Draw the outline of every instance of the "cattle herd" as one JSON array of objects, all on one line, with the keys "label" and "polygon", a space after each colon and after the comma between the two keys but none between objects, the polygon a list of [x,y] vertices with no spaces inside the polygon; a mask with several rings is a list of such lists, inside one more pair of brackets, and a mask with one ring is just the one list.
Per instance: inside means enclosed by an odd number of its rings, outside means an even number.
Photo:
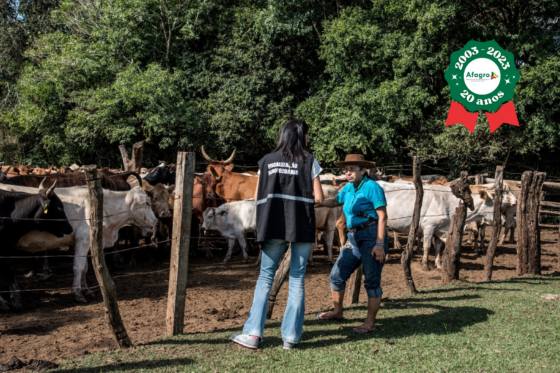
[{"label": "cattle herd", "polygon": [[[8,285],[8,291],[0,290],[0,309],[22,309],[22,301],[11,258],[24,252],[35,253],[70,247],[74,256],[72,293],[76,301],[85,303],[92,294],[86,282],[90,244],[88,193],[85,174],[79,166],[39,168],[28,165],[2,166],[0,174],[0,237],[1,241],[0,264],[1,273]],[[134,264],[136,250],[127,251],[128,256],[110,252],[121,242],[128,242],[131,247],[137,247],[140,239],[144,239],[147,244],[161,248],[169,243],[172,235],[175,182],[175,165],[162,162],[152,169],[142,168],[137,172],[103,169],[98,171],[103,189],[103,243],[109,263],[125,259]],[[208,156],[202,146],[202,154],[208,163],[205,173],[195,174],[192,200],[191,254],[195,254],[199,245],[203,247],[208,258],[213,258],[207,239],[214,231],[228,239],[228,249],[223,263],[230,259],[237,240],[245,262],[248,258],[247,249],[248,244],[247,235],[256,231],[256,206],[253,198],[258,179],[255,172],[233,173],[235,152],[225,161],[217,161]],[[435,264],[440,269],[442,248],[451,221],[451,217],[460,200],[451,193],[449,180],[440,175],[422,175],[424,194],[418,232],[418,247],[422,241],[422,264],[424,269],[428,269],[428,253],[433,245],[435,251]],[[388,224],[396,239],[398,233],[409,234],[416,194],[415,186],[409,177],[386,176],[372,170],[369,175],[384,189],[387,200]],[[493,184],[471,186],[475,209],[467,212],[466,225],[473,233],[476,251],[484,252],[484,228],[492,223],[495,196]],[[317,231],[321,232],[329,262],[333,263],[332,247],[337,235],[339,247],[343,247],[346,236],[346,221],[341,207],[331,208],[319,206],[315,208]],[[515,183],[504,182],[502,198],[502,223],[505,227],[501,240],[502,244],[508,231],[512,241],[515,224],[514,216],[519,188]],[[334,197],[346,183],[344,177],[326,174],[320,176],[325,198]],[[48,261],[45,257],[34,264],[32,274],[38,270],[37,264],[43,264],[44,280],[48,279]],[[313,261],[313,249],[308,260]]]}]

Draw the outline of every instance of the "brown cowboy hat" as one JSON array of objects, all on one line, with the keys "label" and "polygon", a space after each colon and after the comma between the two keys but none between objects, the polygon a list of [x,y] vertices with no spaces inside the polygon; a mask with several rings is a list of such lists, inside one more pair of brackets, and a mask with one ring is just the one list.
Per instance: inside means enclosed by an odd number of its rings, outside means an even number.
[{"label": "brown cowboy hat", "polygon": [[346,155],[345,160],[340,162],[334,162],[334,164],[338,167],[342,168],[348,165],[355,165],[369,169],[375,168],[376,166],[375,162],[365,160],[363,155],[359,154],[350,154]]}]

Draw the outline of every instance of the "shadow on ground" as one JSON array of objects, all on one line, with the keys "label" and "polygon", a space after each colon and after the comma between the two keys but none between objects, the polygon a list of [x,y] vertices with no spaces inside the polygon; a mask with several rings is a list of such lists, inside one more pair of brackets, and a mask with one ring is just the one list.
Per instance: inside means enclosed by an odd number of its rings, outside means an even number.
[{"label": "shadow on ground", "polygon": [[164,367],[168,368],[176,366],[186,366],[193,365],[195,361],[188,358],[177,358],[175,359],[151,360],[120,363],[114,363],[92,367],[74,367],[66,369],[58,369],[57,372],[93,373],[112,371],[142,371],[145,369],[151,369]]}]

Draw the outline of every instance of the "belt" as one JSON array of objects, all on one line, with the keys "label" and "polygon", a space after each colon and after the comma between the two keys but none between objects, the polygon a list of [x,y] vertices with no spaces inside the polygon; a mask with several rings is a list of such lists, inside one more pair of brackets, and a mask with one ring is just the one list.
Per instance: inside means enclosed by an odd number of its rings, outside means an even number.
[{"label": "belt", "polygon": [[354,233],[355,233],[369,227],[378,223],[379,222],[375,219],[370,218],[370,220],[357,226],[358,227],[349,228],[349,232]]}]

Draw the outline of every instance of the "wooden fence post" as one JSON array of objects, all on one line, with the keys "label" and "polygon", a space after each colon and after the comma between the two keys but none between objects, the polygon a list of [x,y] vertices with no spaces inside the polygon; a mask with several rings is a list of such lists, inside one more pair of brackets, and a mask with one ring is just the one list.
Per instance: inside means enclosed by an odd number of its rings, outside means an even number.
[{"label": "wooden fence post", "polygon": [[459,204],[451,218],[451,222],[447,237],[443,258],[442,278],[442,282],[446,284],[459,279],[460,260],[462,237],[467,210],[467,207],[474,211],[474,204],[467,179],[468,172],[462,171],[461,178],[452,182],[450,186],[453,194],[460,199]]},{"label": "wooden fence post", "polygon": [[173,231],[170,265],[170,276],[168,293],[167,314],[166,322],[168,335],[175,335],[183,333],[186,296],[187,275],[190,237],[191,235],[192,205],[194,181],[195,161],[195,154],[191,152],[179,152],[177,156],[176,182],[174,208]]},{"label": "wooden fence post", "polygon": [[103,192],[100,179],[95,165],[85,167],[85,171],[88,189],[89,201],[90,243],[93,267],[100,287],[104,303],[105,312],[112,330],[114,336],[119,346],[128,348],[132,347],[132,343],[123,324],[118,305],[115,285],[109,273],[105,260],[103,249]]},{"label": "wooden fence post", "polygon": [[[348,281],[348,286],[346,290],[346,293],[344,302],[344,306],[348,306],[359,302],[359,297],[361,289],[363,273],[363,265],[361,264],[354,273],[353,273]],[[344,249],[347,250],[352,250],[350,249]]]},{"label": "wooden fence post", "polygon": [[546,173],[542,172],[525,171],[522,176],[520,196],[518,202],[517,219],[518,237],[517,260],[517,275],[534,274],[541,274],[541,253],[540,230],[538,218],[539,212],[540,197]]},{"label": "wooden fence post", "polygon": [[119,150],[121,154],[123,161],[123,165],[124,171],[130,171],[139,172],[142,164],[143,157],[143,153],[144,141],[141,141],[134,144],[132,148],[132,159],[129,160],[125,145],[119,145]]},{"label": "wooden fence post", "polygon": [[547,191],[542,191],[540,192],[539,203],[539,207],[538,218],[537,222],[540,226],[541,218],[541,213],[542,213],[540,208],[541,202],[545,200],[546,192]]},{"label": "wooden fence post", "polygon": [[274,282],[273,282],[269,296],[267,312],[267,319],[271,319],[277,295],[289,272],[291,259],[291,245],[286,252],[283,259],[278,268],[276,272]]},{"label": "wooden fence post", "polygon": [[408,288],[411,294],[415,294],[417,292],[412,275],[410,266],[413,253],[414,245],[419,224],[420,215],[423,199],[423,187],[420,175],[421,175],[421,164],[419,156],[413,156],[413,179],[416,190],[416,197],[413,215],[408,237],[407,244],[401,256],[401,262],[403,269],[405,281]]},{"label": "wooden fence post", "polygon": [[476,175],[475,176],[475,185],[480,185],[484,184],[484,175],[482,174],[478,174]]},{"label": "wooden fence post", "polygon": [[557,247],[557,268],[560,272],[560,225],[558,229],[559,237]]},{"label": "wooden fence post", "polygon": [[495,195],[494,202],[493,225],[492,223],[493,229],[492,234],[486,255],[486,260],[484,272],[485,281],[490,281],[492,276],[493,264],[494,259],[502,224],[501,219],[502,186],[503,184],[503,174],[504,166],[497,166],[495,176]]}]

